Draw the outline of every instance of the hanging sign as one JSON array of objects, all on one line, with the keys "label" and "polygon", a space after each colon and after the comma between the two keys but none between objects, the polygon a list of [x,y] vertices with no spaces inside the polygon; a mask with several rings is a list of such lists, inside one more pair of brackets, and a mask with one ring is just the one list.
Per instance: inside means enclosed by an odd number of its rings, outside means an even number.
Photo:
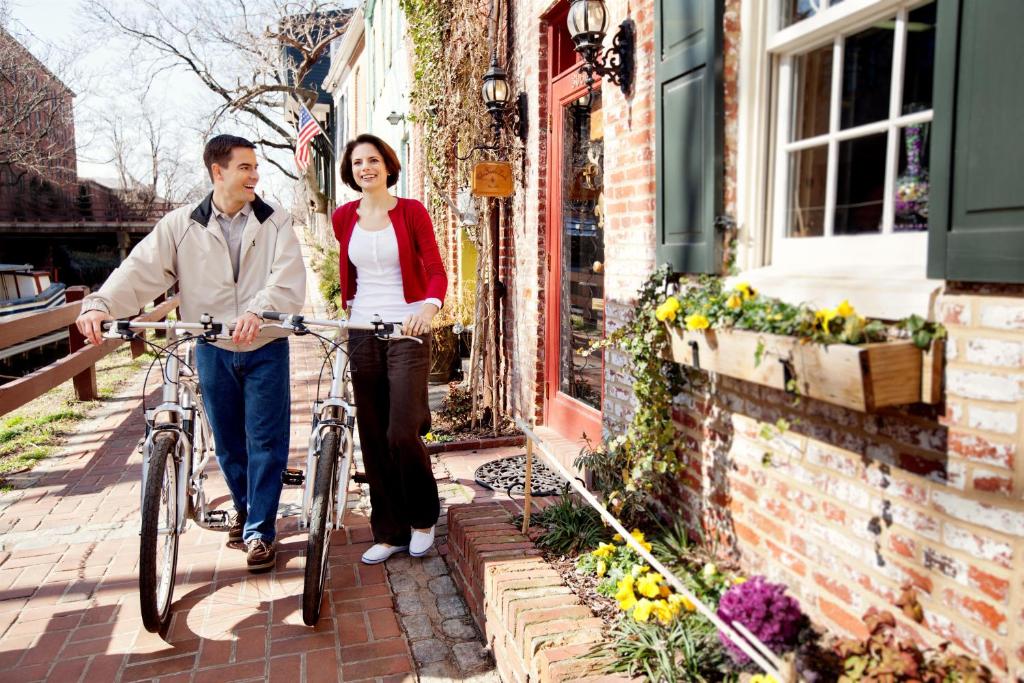
[{"label": "hanging sign", "polygon": [[471,187],[473,195],[483,197],[509,197],[513,194],[512,171],[511,163],[505,162],[477,162],[473,168]]}]

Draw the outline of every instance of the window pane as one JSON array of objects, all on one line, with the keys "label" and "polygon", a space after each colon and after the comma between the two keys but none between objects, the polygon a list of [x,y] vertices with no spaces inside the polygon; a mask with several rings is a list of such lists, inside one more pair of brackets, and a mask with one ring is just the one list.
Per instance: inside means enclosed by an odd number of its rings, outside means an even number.
[{"label": "window pane", "polygon": [[825,7],[827,0],[782,0],[781,7],[780,28],[784,28],[812,16]]},{"label": "window pane", "polygon": [[903,90],[902,111],[905,114],[932,108],[932,95],[935,48],[936,5],[932,3],[909,12],[907,28],[905,69]]},{"label": "window pane", "polygon": [[827,133],[829,129],[829,119],[833,53],[832,44],[793,59],[794,86],[793,119],[793,140],[804,139]]},{"label": "window pane", "polygon": [[865,30],[846,38],[844,53],[842,96],[841,127],[845,129],[888,118],[895,20],[891,19],[877,24]]},{"label": "window pane", "polygon": [[833,231],[834,235],[847,235],[880,232],[882,224],[887,134],[882,133],[839,142],[835,217]]},{"label": "window pane", "polygon": [[787,236],[792,237],[816,237],[824,235],[824,216],[826,192],[828,151],[827,144],[817,147],[798,151],[790,154],[790,204],[787,220]]},{"label": "window pane", "polygon": [[894,231],[922,231],[927,229],[929,194],[928,172],[929,164],[929,140],[930,124],[924,123],[906,127],[900,131],[900,160],[899,173],[895,186],[894,209]]}]

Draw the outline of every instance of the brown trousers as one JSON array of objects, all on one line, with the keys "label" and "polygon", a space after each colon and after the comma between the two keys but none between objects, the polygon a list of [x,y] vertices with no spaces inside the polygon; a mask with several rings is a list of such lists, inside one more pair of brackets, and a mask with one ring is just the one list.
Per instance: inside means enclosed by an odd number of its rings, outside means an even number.
[{"label": "brown trousers", "polygon": [[350,366],[357,410],[356,414],[365,471],[370,490],[372,530],[376,541],[396,545],[408,545],[412,528],[428,528],[435,525],[440,512],[439,496],[429,457],[420,436],[423,427],[429,424],[430,416],[427,392],[427,380],[430,364],[431,335],[424,335],[422,345],[410,340],[381,341],[367,331],[351,330],[349,336]]}]

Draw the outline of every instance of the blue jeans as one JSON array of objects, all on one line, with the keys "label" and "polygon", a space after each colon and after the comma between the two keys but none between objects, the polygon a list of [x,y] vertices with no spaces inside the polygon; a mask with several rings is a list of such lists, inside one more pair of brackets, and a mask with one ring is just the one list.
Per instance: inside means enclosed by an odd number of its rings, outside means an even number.
[{"label": "blue jeans", "polygon": [[244,542],[257,538],[272,542],[276,535],[276,517],[282,489],[281,475],[287,464],[290,432],[290,384],[288,339],[278,339],[251,352],[232,352],[201,342],[196,346],[196,359],[202,393],[212,429],[219,463],[231,493],[236,511],[246,517],[243,535]]}]

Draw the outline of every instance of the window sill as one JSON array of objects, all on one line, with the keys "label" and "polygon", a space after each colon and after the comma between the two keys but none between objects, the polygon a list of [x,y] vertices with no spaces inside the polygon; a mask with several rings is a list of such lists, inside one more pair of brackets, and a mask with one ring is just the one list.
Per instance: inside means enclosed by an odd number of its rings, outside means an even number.
[{"label": "window sill", "polygon": [[842,268],[815,268],[784,266],[769,266],[748,271],[728,279],[728,283],[747,282],[758,291],[791,303],[807,303],[817,308],[835,306],[845,299],[862,315],[889,320],[899,319],[915,314],[934,321],[936,299],[944,287],[945,281],[929,279],[917,268],[870,267]]}]

